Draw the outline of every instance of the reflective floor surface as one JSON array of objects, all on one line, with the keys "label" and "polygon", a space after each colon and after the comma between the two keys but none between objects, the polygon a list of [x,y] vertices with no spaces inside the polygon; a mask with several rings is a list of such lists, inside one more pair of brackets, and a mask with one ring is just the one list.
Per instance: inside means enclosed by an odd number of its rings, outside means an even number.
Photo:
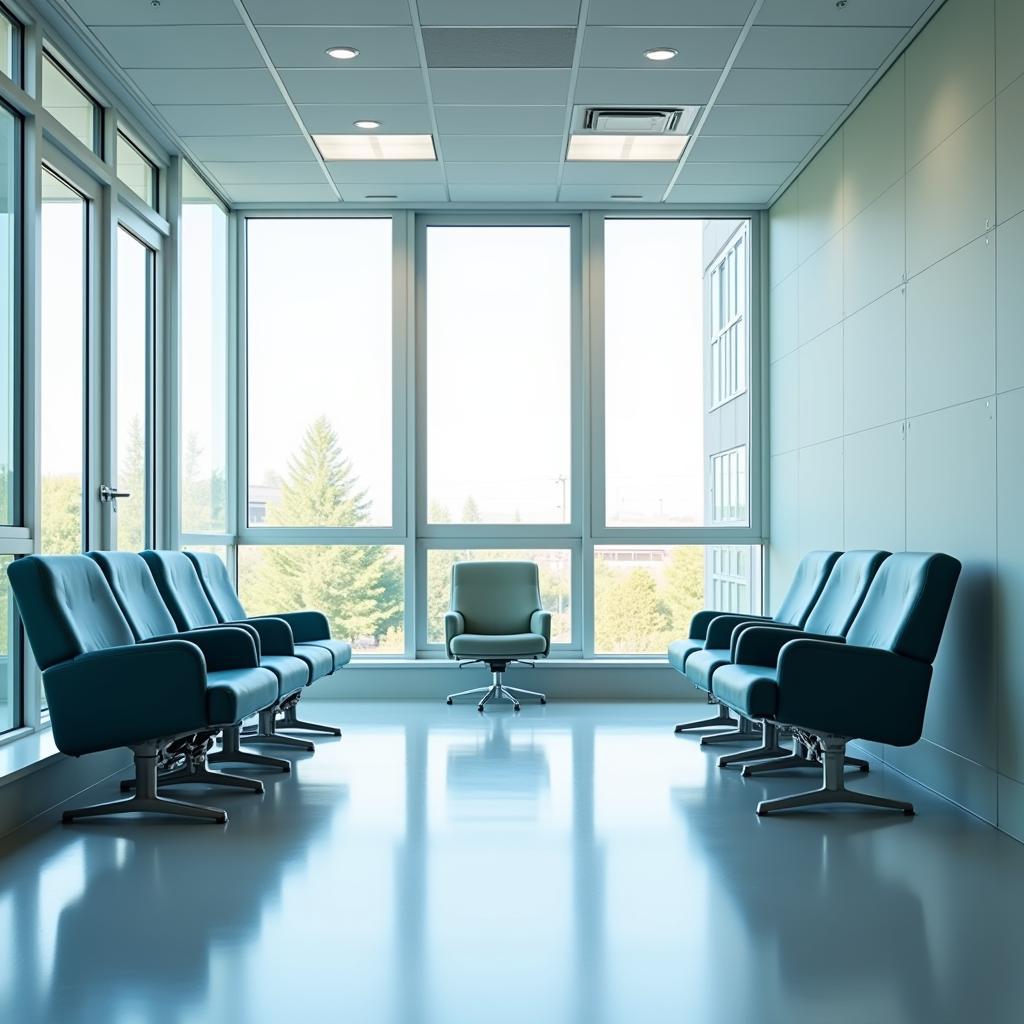
[{"label": "reflective floor surface", "polygon": [[[0,843],[0,1020],[12,1024],[263,1024],[267,1022],[610,1024],[671,1021],[753,1024],[891,1024],[1020,1021],[1024,996],[1024,847],[899,776],[879,769],[852,784],[917,802],[917,818],[854,809],[757,819],[756,800],[810,787],[807,773],[749,780],[719,769],[693,736],[674,736],[672,724],[701,706],[556,704],[489,711],[439,704],[308,704],[305,715],[343,726],[343,739],[318,739],[316,755],[297,755],[291,776],[265,775],[266,795],[186,789],[183,795],[228,808],[229,825],[114,819],[61,827],[53,815]],[[73,802],[114,797],[115,785],[108,781]]]}]

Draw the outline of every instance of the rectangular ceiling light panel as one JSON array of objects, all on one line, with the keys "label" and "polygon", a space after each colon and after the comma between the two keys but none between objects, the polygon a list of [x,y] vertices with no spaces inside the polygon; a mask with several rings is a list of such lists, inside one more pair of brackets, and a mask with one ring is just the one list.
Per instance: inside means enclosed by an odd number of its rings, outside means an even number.
[{"label": "rectangular ceiling light panel", "polygon": [[313,138],[324,161],[367,160],[437,160],[431,134],[400,135],[314,134]]},{"label": "rectangular ceiling light panel", "polygon": [[679,159],[690,136],[668,135],[623,135],[573,134],[570,138],[567,155],[569,161],[675,161]]}]

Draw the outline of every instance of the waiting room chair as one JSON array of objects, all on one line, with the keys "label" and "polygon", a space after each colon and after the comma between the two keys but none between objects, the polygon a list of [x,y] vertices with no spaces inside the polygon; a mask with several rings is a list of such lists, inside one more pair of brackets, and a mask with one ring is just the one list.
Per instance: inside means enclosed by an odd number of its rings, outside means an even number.
[{"label": "waiting room chair", "polygon": [[794,730],[807,746],[817,752],[824,770],[821,789],[758,803],[758,815],[818,804],[857,803],[914,813],[912,804],[845,789],[843,767],[846,744],[852,740],[867,740],[895,746],[913,745],[921,735],[933,666],[962,565],[946,554],[902,553],[889,556],[879,569],[843,643],[822,639],[796,638],[779,646],[766,630],[744,630],[736,645],[739,663],[719,669],[714,680],[715,693],[721,703],[747,718],[770,721]]},{"label": "waiting room chair", "polygon": [[63,820],[137,812],[156,812],[222,823],[228,820],[224,810],[162,797],[157,792],[158,766],[191,749],[190,740],[232,726],[274,704],[279,690],[274,673],[259,667],[255,644],[247,631],[225,627],[189,637],[137,642],[98,565],[85,555],[47,556],[31,555],[14,560],[7,572],[34,656],[41,669],[57,749],[73,757],[126,746],[133,751],[136,778],[135,793],[129,799],[64,811]]},{"label": "waiting room chair", "polygon": [[508,701],[517,712],[520,708],[519,695],[537,698],[541,704],[547,703],[545,694],[503,685],[503,676],[509,664],[529,664],[548,655],[550,647],[551,614],[542,608],[538,565],[525,561],[456,562],[452,567],[450,608],[445,617],[445,641],[447,656],[463,664],[486,663],[492,674],[492,685],[451,694],[446,698],[449,705],[458,697],[485,694],[478,703],[479,712],[491,701]]}]

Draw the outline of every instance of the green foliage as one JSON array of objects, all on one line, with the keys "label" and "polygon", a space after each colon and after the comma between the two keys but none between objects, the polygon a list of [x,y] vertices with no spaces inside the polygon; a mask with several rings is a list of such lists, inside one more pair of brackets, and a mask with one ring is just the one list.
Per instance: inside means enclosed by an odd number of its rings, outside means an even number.
[{"label": "green foliage", "polygon": [[47,554],[68,554],[82,552],[82,482],[80,476],[74,474],[46,475],[41,482],[41,539],[40,552]]},{"label": "green foliage", "polygon": [[218,469],[208,474],[201,472],[200,461],[203,451],[195,433],[190,433],[186,439],[183,457],[181,489],[181,518],[183,532],[220,532],[225,529],[227,496],[225,475]]},{"label": "green foliage", "polygon": [[118,470],[118,489],[129,493],[131,498],[118,500],[116,516],[117,546],[119,550],[139,551],[146,546],[144,531],[144,519],[146,495],[145,464],[145,445],[142,428],[138,417],[133,417],[128,428],[128,441],[125,453]]},{"label": "green foliage", "polygon": [[472,524],[481,523],[481,516],[478,505],[472,495],[466,497],[462,512],[461,523]]}]

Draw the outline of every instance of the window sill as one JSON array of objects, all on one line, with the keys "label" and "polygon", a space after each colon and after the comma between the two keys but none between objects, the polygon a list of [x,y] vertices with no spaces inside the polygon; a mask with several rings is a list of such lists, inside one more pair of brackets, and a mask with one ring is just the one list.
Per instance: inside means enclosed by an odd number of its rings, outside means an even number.
[{"label": "window sill", "polygon": [[13,782],[63,757],[57,749],[53,739],[52,730],[47,726],[35,731],[22,730],[20,734],[0,743],[0,787]]},{"label": "window sill", "polygon": [[[569,657],[555,657],[547,659],[539,659],[534,663],[538,669],[580,668],[607,669],[636,668],[665,669],[670,667],[664,655],[610,657],[609,656],[591,658]],[[467,662],[460,663],[441,655],[428,653],[416,658],[406,658],[366,656],[355,656],[343,671],[347,672],[353,669],[394,669],[398,668],[411,670],[426,669],[452,669]]]}]

